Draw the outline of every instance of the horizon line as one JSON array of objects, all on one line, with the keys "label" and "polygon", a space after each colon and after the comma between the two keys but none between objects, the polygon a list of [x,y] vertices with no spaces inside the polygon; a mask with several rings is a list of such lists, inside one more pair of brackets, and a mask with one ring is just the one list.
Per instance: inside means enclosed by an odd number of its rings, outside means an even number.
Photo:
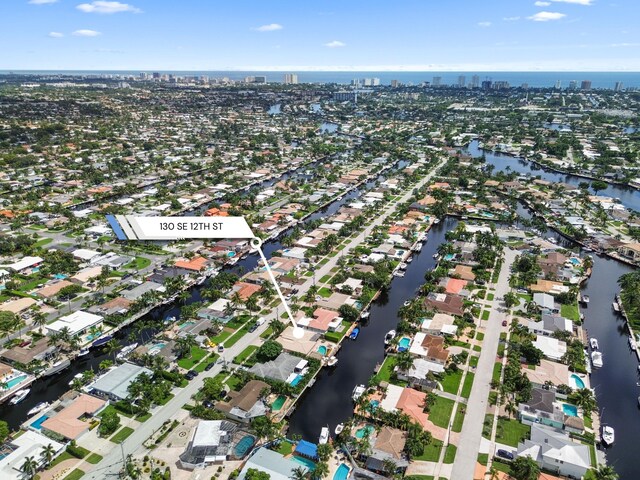
[{"label": "horizon line", "polygon": [[591,70],[538,70],[516,69],[417,69],[379,69],[365,68],[359,69],[355,68],[351,69],[311,68],[307,67],[277,68],[264,67],[260,68],[240,68],[236,67],[230,68],[207,69],[145,68],[32,68],[0,68],[0,72],[76,72],[80,71],[101,72],[146,71],[191,72],[264,72],[283,73],[290,72],[319,73],[326,72],[355,73],[359,72],[382,73],[454,73],[463,72],[467,73],[478,72],[507,73],[636,73],[640,74],[640,70],[618,70],[614,69],[606,70],[597,69]]}]

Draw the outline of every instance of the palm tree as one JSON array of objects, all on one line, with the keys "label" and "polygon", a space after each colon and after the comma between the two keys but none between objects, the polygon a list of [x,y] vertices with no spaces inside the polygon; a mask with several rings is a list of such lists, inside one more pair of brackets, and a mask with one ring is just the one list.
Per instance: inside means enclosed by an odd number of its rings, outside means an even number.
[{"label": "palm tree", "polygon": [[509,473],[516,480],[537,480],[540,473],[540,467],[530,456],[522,456],[517,458],[512,462]]},{"label": "palm tree", "polygon": [[317,480],[324,478],[328,476],[330,472],[327,462],[321,462],[317,463],[314,470],[312,474],[312,478],[315,479],[319,479]]},{"label": "palm tree", "polygon": [[47,468],[48,468],[55,454],[55,448],[51,445],[53,444],[49,444],[41,448],[42,449],[40,455],[41,458],[46,469]]},{"label": "palm tree", "polygon": [[296,467],[292,472],[292,476],[293,480],[305,480],[307,477],[307,471],[305,468],[301,467]]},{"label": "palm tree", "polygon": [[386,458],[388,459],[383,460],[383,468],[385,473],[389,475],[394,475],[397,469],[397,464],[391,459]]},{"label": "palm tree", "polygon": [[113,354],[114,362],[115,360],[116,352],[118,352],[119,351],[121,347],[118,341],[114,338],[111,338],[105,345],[106,350],[107,349],[108,354]]},{"label": "palm tree", "polygon": [[608,465],[600,464],[596,469],[592,470],[595,480],[618,480],[619,476],[612,467]]},{"label": "palm tree", "polygon": [[28,456],[30,457],[26,457],[21,467],[20,466],[20,471],[29,479],[33,479],[37,471],[38,464],[37,463],[33,456]]},{"label": "palm tree", "polygon": [[413,356],[407,351],[404,351],[397,355],[396,360],[396,364],[400,370],[404,371],[408,371],[413,366],[414,360]]},{"label": "palm tree", "polygon": [[47,318],[45,314],[40,311],[40,309],[38,309],[38,310],[34,315],[32,321],[34,326],[38,327],[40,335],[41,333],[42,335],[42,328],[47,322]]},{"label": "palm tree", "polygon": [[183,358],[190,354],[192,347],[196,346],[197,342],[194,335],[190,334],[183,337],[180,337],[176,340],[174,349],[175,349],[179,358]]}]

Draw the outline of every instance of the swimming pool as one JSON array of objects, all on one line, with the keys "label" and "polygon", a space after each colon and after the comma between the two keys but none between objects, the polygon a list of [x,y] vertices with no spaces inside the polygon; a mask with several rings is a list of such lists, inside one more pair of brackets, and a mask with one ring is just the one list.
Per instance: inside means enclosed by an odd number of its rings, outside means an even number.
[{"label": "swimming pool", "polygon": [[196,323],[192,321],[188,321],[179,325],[178,329],[182,329],[195,324]]},{"label": "swimming pool", "polygon": [[273,411],[279,411],[282,407],[286,401],[286,396],[282,395],[279,395],[274,401],[271,405],[272,412]]},{"label": "swimming pool", "polygon": [[22,374],[17,376],[6,382],[6,390],[8,390],[14,387],[24,381],[28,376],[27,374]]},{"label": "swimming pool", "polygon": [[232,251],[231,251],[227,253],[227,256],[230,258],[235,256],[236,254],[236,252]]},{"label": "swimming pool", "polygon": [[371,400],[370,402],[370,406],[372,410],[374,410],[378,408],[380,404],[380,401],[378,400]]},{"label": "swimming pool", "polygon": [[165,343],[157,343],[148,348],[148,354],[150,355],[155,355],[159,353],[165,346]]},{"label": "swimming pool", "polygon": [[295,387],[302,379],[304,377],[301,375],[297,375],[290,383],[290,385]]},{"label": "swimming pool", "polygon": [[296,462],[307,468],[311,471],[315,470],[315,464],[312,460],[297,456],[293,456],[292,459]]},{"label": "swimming pool", "polygon": [[402,337],[399,342],[398,345],[398,351],[400,352],[405,351],[409,349],[411,343],[411,339],[408,337]]},{"label": "swimming pool", "polygon": [[586,386],[584,382],[578,375],[574,374],[572,374],[569,379],[570,381],[570,386],[575,389],[584,389]]},{"label": "swimming pool", "polygon": [[360,428],[356,431],[355,436],[356,438],[361,439],[365,437],[367,437],[375,430],[373,426],[371,425],[367,425],[365,426]]},{"label": "swimming pool", "polygon": [[449,261],[454,259],[455,258],[455,254],[447,254],[444,256],[444,260]]},{"label": "swimming pool", "polygon": [[246,454],[252,447],[255,443],[255,438],[250,435],[246,435],[238,442],[234,448],[234,455],[239,458],[243,458]]},{"label": "swimming pool", "polygon": [[61,279],[66,279],[67,277],[67,275],[63,274],[55,274],[54,277],[56,279],[63,280]]},{"label": "swimming pool", "polygon": [[349,475],[350,468],[345,464],[343,463],[342,462],[336,471],[333,477],[333,480],[347,480]]},{"label": "swimming pool", "polygon": [[325,355],[326,355],[328,350],[326,346],[322,345],[318,347],[317,352],[324,356]]},{"label": "swimming pool", "polygon": [[41,430],[41,427],[44,422],[49,418],[47,415],[42,415],[37,419],[30,424],[31,427],[37,430]]},{"label": "swimming pool", "polygon": [[578,258],[574,257],[572,257],[568,260],[574,265],[579,265],[581,262]]},{"label": "swimming pool", "polygon": [[577,406],[564,403],[562,405],[563,412],[568,416],[577,417],[578,415],[578,411]]}]

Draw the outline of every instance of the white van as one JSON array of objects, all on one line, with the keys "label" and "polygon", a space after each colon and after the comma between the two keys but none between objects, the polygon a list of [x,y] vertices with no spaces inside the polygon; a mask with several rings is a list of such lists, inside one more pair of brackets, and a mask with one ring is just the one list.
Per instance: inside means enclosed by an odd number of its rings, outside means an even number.
[{"label": "white van", "polygon": [[263,325],[266,321],[267,320],[263,317],[261,317],[256,321],[256,325],[259,326]]}]

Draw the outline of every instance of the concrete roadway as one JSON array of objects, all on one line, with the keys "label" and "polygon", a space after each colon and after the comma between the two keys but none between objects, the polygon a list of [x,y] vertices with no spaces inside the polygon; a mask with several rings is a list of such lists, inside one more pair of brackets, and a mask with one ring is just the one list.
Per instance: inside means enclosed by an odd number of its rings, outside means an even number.
[{"label": "concrete roadway", "polygon": [[[91,480],[99,480],[117,475],[122,468],[122,458],[143,448],[142,444],[169,419],[173,417],[184,404],[189,402],[191,398],[202,386],[205,378],[217,375],[222,369],[222,364],[220,363],[209,371],[202,373],[188,384],[184,389],[177,389],[174,397],[165,405],[154,410],[152,417],[142,424],[121,444],[121,448],[115,448],[98,463],[93,470],[87,473],[84,478]],[[362,232],[355,237],[345,248],[345,253],[363,243],[375,227],[382,224],[395,210],[396,205],[409,199],[414,188],[423,186],[434,176],[436,171],[447,161],[442,159],[417,185],[403,195],[399,201],[393,202]],[[275,310],[265,317],[268,321],[253,332],[245,335],[232,347],[225,350],[224,358],[230,361],[248,346],[258,339],[261,333],[268,328],[269,321],[275,318]],[[330,258],[328,263],[316,270],[316,275],[320,278],[328,273],[337,263],[340,255]],[[310,279],[299,287],[299,296],[304,295],[313,284],[314,280]],[[490,368],[489,375],[490,380],[491,374]]]},{"label": "concrete roadway", "polygon": [[482,430],[488,403],[488,399],[501,331],[503,321],[508,319],[507,313],[498,310],[504,310],[503,296],[510,290],[509,283],[510,269],[517,255],[516,251],[507,248],[502,268],[496,286],[489,319],[486,323],[485,335],[470,396],[467,403],[466,412],[451,476],[452,479],[469,480],[473,479],[476,464],[482,438]]}]

